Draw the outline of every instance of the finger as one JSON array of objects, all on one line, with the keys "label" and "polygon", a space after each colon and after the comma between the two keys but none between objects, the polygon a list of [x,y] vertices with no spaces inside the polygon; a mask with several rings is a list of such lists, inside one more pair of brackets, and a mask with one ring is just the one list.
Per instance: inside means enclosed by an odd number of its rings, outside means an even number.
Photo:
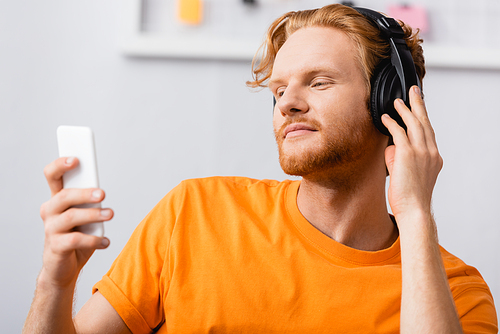
[{"label": "finger", "polygon": [[71,207],[78,205],[86,204],[97,203],[101,202],[105,197],[105,192],[101,189],[92,188],[84,189],[80,189],[72,188],[70,189],[63,189],[56,194],[48,201],[42,205],[41,212],[42,219],[46,219],[44,216],[48,217],[52,215],[59,214]]},{"label": "finger", "polygon": [[413,86],[410,93],[410,103],[412,110],[422,125],[422,127],[426,137],[426,142],[433,146],[437,145],[436,144],[435,133],[431,124],[425,104],[425,102],[422,97],[420,90],[418,86]]},{"label": "finger", "polygon": [[407,135],[409,139],[412,144],[421,144],[425,145],[426,142],[424,129],[422,124],[413,112],[406,105],[401,99],[396,99],[394,102],[394,106],[396,110],[399,114],[403,120],[407,127]]},{"label": "finger", "polygon": [[98,222],[107,221],[113,218],[114,213],[112,209],[88,208],[84,209],[80,208],[71,208],[55,218],[47,221],[45,229],[46,234],[66,233],[75,229],[75,228],[86,224]]},{"label": "finger", "polygon": [[409,94],[410,102],[411,109],[413,113],[422,123],[427,124],[429,123],[429,121],[425,103],[422,97],[421,92],[419,87],[415,85],[411,87]]},{"label": "finger", "polygon": [[387,170],[389,173],[389,175],[392,175],[392,170],[394,165],[395,153],[395,145],[389,145],[385,150],[385,158]]},{"label": "finger", "polygon": [[63,187],[62,177],[64,173],[74,168],[78,165],[78,159],[74,157],[63,157],[55,160],[49,164],[44,168],[44,174],[47,180],[49,187],[51,191],[51,196],[53,196],[59,192]]},{"label": "finger", "polygon": [[392,135],[394,144],[398,147],[400,147],[407,146],[409,143],[408,138],[404,129],[393,119],[387,114],[383,114],[381,118],[381,119],[383,123],[386,127],[391,135]]},{"label": "finger", "polygon": [[71,232],[73,233],[60,234],[55,237],[52,241],[50,246],[53,252],[58,253],[63,253],[72,252],[75,250],[86,250],[91,251],[97,249],[104,249],[108,247],[110,243],[109,239],[105,237],[100,237],[89,235],[79,232]]}]

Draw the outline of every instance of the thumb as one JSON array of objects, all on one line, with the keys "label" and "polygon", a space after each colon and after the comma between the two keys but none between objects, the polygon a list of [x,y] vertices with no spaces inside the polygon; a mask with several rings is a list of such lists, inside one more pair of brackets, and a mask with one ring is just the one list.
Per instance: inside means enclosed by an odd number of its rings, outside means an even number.
[{"label": "thumb", "polygon": [[391,175],[394,164],[395,150],[395,145],[391,145],[387,147],[385,151],[385,160],[388,172],[389,172],[389,175]]}]

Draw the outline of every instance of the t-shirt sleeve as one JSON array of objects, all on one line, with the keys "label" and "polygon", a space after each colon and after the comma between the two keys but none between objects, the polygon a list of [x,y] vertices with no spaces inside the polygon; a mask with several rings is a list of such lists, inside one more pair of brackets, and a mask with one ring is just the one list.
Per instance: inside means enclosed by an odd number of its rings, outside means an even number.
[{"label": "t-shirt sleeve", "polygon": [[498,333],[498,324],[497,317],[492,295],[487,287],[472,287],[465,290],[456,297],[455,302],[460,318],[464,334]]},{"label": "t-shirt sleeve", "polygon": [[454,282],[450,284],[458,315],[459,315],[464,334],[471,333],[477,334],[488,333],[498,333],[498,323],[496,311],[492,295],[490,290],[480,273],[473,267],[467,266],[463,272],[464,274],[451,280]]},{"label": "t-shirt sleeve", "polygon": [[114,262],[108,272],[93,288],[93,293],[99,291],[108,301],[118,313],[133,333],[150,333],[164,322],[164,308],[162,296],[167,293],[170,279],[167,252],[172,234],[176,221],[176,212],[182,199],[183,188],[181,184],[164,197],[143,220],[135,230],[124,248]]}]

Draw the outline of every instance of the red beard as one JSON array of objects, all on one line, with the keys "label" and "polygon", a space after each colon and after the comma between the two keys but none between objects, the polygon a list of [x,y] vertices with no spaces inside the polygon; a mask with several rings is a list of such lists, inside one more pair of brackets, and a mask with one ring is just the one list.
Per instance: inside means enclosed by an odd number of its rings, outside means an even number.
[{"label": "red beard", "polygon": [[[298,116],[293,118],[287,119],[277,132],[275,130],[275,136],[279,152],[279,159],[281,167],[286,174],[292,175],[303,176],[302,177],[329,170],[339,170],[347,168],[360,157],[369,146],[365,144],[373,127],[370,120],[354,125],[352,121],[343,119],[338,121],[335,125],[334,131],[326,131],[319,122],[307,118],[303,116]],[[309,144],[307,149],[297,150],[294,152],[285,152],[283,145],[285,140],[284,135],[285,128],[289,125],[295,123],[303,123],[308,125],[318,131],[317,135],[321,135],[317,143]],[[291,142],[290,145],[296,145]],[[349,173],[353,173],[352,169]]]}]

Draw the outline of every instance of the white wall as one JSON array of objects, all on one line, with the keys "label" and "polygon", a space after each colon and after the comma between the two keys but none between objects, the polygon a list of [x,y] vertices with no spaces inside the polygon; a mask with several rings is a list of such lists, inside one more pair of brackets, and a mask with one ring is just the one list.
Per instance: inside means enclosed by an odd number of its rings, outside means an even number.
[{"label": "white wall", "polygon": [[[59,124],[79,124],[92,126],[95,130],[101,186],[108,192],[104,205],[115,209],[115,218],[106,225],[106,233],[113,242],[108,250],[97,252],[85,268],[79,282],[77,310],[89,296],[91,287],[106,271],[136,225],[165,193],[183,179],[213,175],[242,175],[260,178],[285,178],[279,168],[271,127],[271,100],[268,92],[252,93],[243,84],[250,76],[250,64],[245,62],[193,61],[165,59],[134,59],[123,57],[118,48],[119,32],[120,0],[86,1],[0,1],[0,223],[4,231],[0,248],[0,321],[3,333],[19,332],[27,314],[42,261],[43,225],[39,215],[39,205],[48,199],[49,193],[42,172],[43,167],[57,156],[55,130]],[[499,149],[500,139],[497,129],[500,118],[497,90],[500,86],[500,71],[480,71],[429,69],[425,85],[428,106],[446,164],[436,187],[434,205],[443,246],[480,270],[494,293],[496,300],[500,300],[500,225],[496,210],[500,203]]]}]

